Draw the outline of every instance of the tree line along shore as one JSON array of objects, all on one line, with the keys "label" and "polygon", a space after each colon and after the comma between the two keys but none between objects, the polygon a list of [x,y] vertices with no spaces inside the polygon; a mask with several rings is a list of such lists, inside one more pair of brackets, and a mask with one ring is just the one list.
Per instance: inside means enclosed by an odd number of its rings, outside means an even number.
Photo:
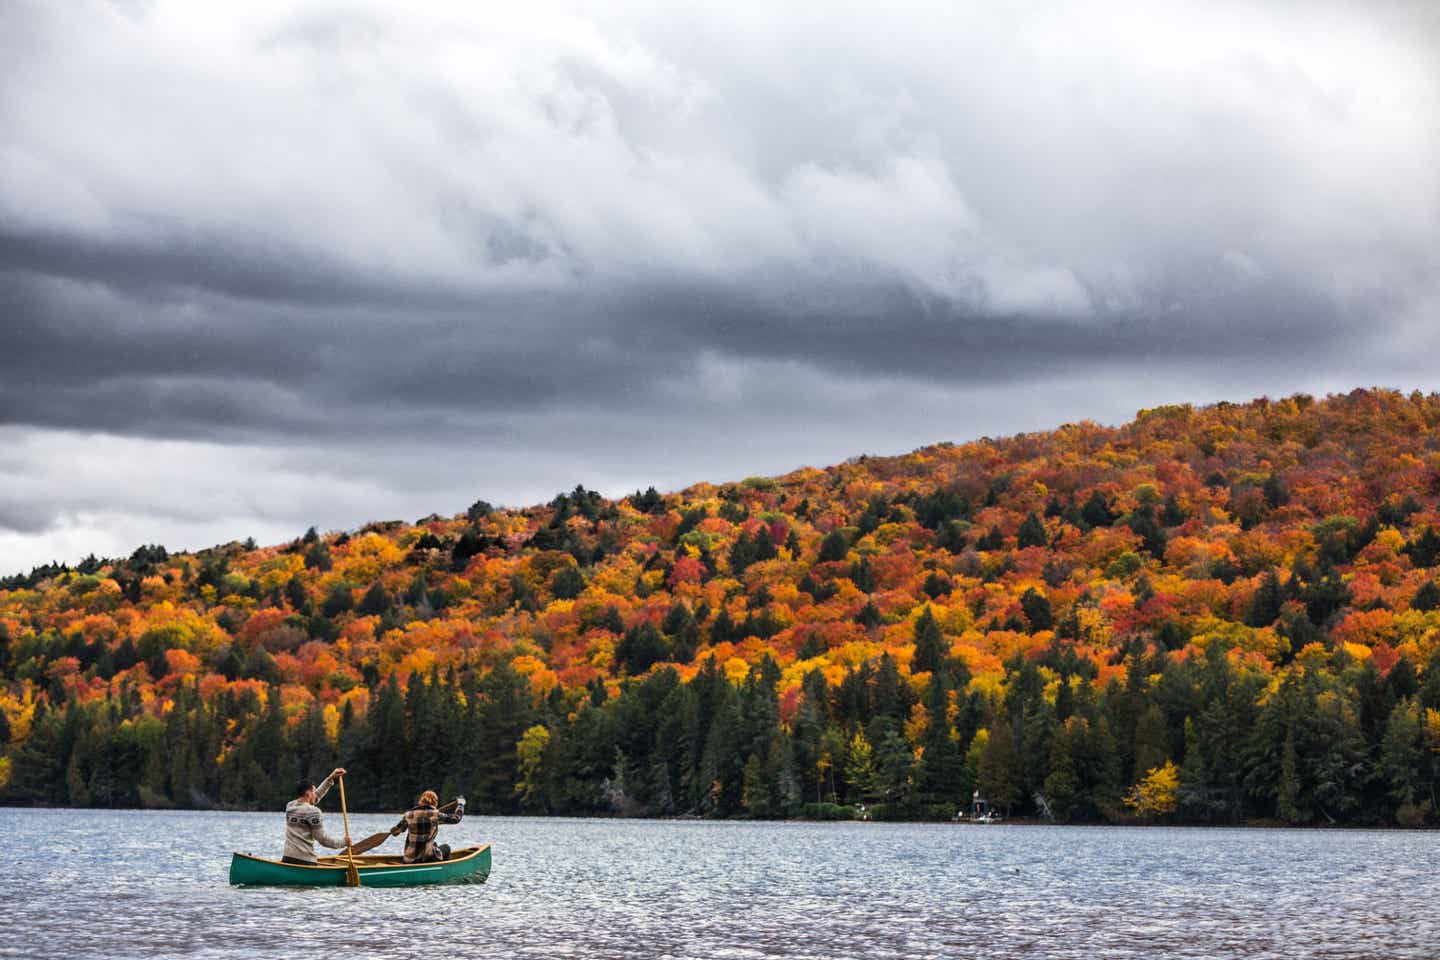
[{"label": "tree line along shore", "polygon": [[1061,822],[1399,824],[1433,823],[1440,734],[1440,397],[1368,389],[1339,396],[1149,409],[1121,428],[1076,423],[1048,433],[938,445],[897,457],[861,457],[831,468],[610,500],[580,487],[532,509],[496,509],[480,501],[463,514],[304,537],[268,548],[246,541],[188,553],[144,546],[129,557],[44,567],[0,580],[0,803],[278,809],[297,779],[343,763],[356,810],[397,810],[425,786],[470,798],[472,812],[843,819],[949,819],[978,792],[1007,815]]}]

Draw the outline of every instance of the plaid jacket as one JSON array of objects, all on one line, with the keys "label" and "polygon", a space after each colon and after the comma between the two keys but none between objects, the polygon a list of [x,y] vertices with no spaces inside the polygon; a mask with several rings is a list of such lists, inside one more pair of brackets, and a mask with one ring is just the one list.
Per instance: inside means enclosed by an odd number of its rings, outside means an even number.
[{"label": "plaid jacket", "polygon": [[430,804],[407,811],[389,833],[393,836],[408,830],[403,860],[407,863],[431,859],[435,854],[434,843],[440,823],[453,824],[461,822],[463,811],[443,812]]}]

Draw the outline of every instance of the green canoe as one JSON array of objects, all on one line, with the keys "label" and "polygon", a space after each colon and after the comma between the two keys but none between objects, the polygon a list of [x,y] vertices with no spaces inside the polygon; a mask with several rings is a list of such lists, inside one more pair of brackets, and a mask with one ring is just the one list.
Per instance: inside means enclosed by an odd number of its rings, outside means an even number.
[{"label": "green canoe", "polygon": [[[387,887],[460,882],[484,883],[491,869],[491,851],[488,845],[454,850],[447,861],[407,864],[398,855],[368,855],[354,857],[361,885],[367,887]],[[344,857],[322,857],[315,866],[286,863],[236,852],[231,856],[230,883],[236,885],[344,886],[348,859]]]}]

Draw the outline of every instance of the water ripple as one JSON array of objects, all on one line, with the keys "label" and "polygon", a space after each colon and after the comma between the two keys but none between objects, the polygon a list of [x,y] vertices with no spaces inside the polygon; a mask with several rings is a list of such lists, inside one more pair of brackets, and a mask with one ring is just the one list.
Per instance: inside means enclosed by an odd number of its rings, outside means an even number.
[{"label": "water ripple", "polygon": [[[357,957],[483,954],[498,958],[666,958],[670,960],[995,957],[1112,958],[1433,958],[1440,926],[1429,907],[1440,891],[1432,870],[1440,835],[1416,832],[1144,829],[862,824],[736,823],[469,818],[449,835],[452,843],[488,842],[494,845],[494,873],[486,885],[395,889],[236,889],[226,883],[230,850],[276,854],[283,820],[278,814],[0,810],[10,856],[0,880],[0,956],[240,958],[295,950]],[[351,831],[358,836],[386,828],[394,817],[356,816]]]}]

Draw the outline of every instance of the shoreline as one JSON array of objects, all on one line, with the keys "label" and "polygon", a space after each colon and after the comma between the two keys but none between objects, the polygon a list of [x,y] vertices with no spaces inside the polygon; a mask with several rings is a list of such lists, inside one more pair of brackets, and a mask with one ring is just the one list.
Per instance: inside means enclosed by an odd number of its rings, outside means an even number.
[{"label": "shoreline", "polygon": [[[667,816],[625,816],[598,814],[483,813],[475,811],[467,813],[468,818],[603,821],[727,824],[841,824],[882,826],[919,824],[973,828],[986,827],[1112,828],[1137,829],[1251,830],[1433,832],[1440,829],[1434,825],[1408,826],[1397,824],[1294,824],[1265,820],[1251,820],[1232,823],[1075,821],[1061,823],[1034,818],[1013,818],[987,823],[962,820],[924,818],[876,820],[858,818],[828,819],[795,817],[787,818],[708,817],[677,815]],[[0,810],[69,811],[170,814],[235,813],[276,814],[284,811],[256,808],[192,807],[83,807],[63,805],[21,805],[0,803]],[[358,816],[391,816],[395,810],[349,810],[350,814]]]}]

